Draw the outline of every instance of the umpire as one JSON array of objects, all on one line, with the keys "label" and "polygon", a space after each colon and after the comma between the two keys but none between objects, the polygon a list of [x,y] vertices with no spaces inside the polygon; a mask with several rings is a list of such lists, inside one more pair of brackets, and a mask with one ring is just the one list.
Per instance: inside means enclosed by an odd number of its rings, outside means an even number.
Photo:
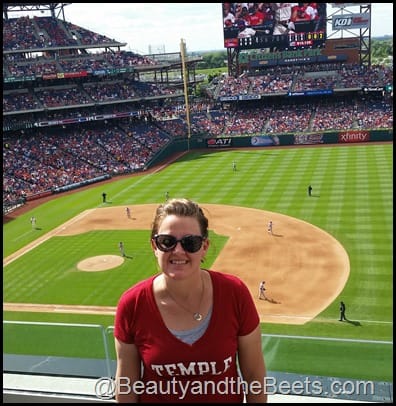
[{"label": "umpire", "polygon": [[340,317],[339,321],[345,321],[347,320],[345,315],[346,307],[344,302],[342,300],[340,303]]}]

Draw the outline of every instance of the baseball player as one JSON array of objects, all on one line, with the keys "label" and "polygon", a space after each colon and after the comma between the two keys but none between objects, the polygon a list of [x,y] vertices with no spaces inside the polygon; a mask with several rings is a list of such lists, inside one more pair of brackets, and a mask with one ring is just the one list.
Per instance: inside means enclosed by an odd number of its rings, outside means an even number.
[{"label": "baseball player", "polygon": [[259,285],[259,299],[262,300],[266,300],[265,291],[266,290],[265,287],[265,281],[261,281]]}]

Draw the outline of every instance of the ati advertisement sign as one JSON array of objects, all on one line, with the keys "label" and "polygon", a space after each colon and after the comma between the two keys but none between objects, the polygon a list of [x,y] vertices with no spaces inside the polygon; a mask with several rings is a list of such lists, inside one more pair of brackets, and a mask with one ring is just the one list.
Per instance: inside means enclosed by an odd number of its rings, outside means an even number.
[{"label": "ati advertisement sign", "polygon": [[368,28],[370,25],[370,15],[366,13],[359,14],[349,14],[333,16],[332,19],[332,26],[333,30],[352,29],[359,29]]},{"label": "ati advertisement sign", "polygon": [[231,147],[232,145],[232,139],[230,138],[210,138],[206,140],[208,149],[209,148],[218,148]]}]

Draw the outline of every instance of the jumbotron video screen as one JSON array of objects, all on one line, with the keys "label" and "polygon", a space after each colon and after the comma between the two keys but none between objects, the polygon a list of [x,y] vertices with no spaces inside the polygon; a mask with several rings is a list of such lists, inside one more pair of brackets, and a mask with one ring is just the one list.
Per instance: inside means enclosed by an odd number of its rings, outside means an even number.
[{"label": "jumbotron video screen", "polygon": [[222,3],[223,13],[224,47],[229,48],[248,49],[269,48],[273,50],[286,50],[314,48],[324,47],[326,39],[326,3]]}]

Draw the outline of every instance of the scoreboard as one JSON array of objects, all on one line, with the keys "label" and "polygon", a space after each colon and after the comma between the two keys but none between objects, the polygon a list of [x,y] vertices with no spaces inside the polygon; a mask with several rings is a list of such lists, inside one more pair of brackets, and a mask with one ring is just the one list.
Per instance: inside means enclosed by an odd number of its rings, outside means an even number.
[{"label": "scoreboard", "polygon": [[326,41],[326,24],[327,20],[326,3],[223,3],[223,22],[224,48],[253,49],[260,49],[267,48],[278,51],[314,48],[324,48]]},{"label": "scoreboard", "polygon": [[245,38],[239,38],[237,47],[243,49],[268,48],[274,47],[278,50],[283,50],[303,48],[320,48],[324,46],[326,37],[325,32],[307,32],[305,33],[294,33],[290,34],[273,36],[269,35],[257,35]]}]

